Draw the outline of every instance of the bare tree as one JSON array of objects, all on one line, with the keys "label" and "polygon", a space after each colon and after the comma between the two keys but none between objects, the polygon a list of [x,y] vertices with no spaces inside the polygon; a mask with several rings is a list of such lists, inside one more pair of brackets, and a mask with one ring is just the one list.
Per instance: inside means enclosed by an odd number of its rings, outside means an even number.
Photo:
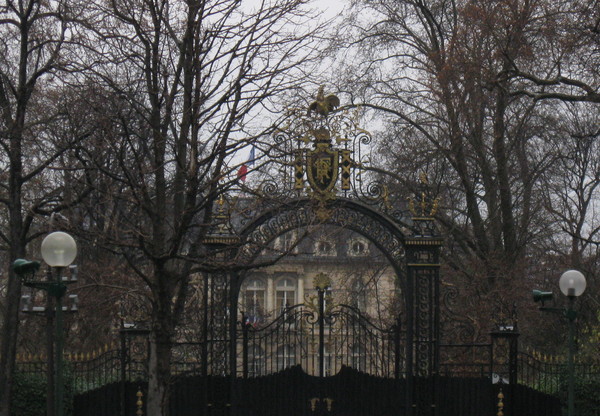
[{"label": "bare tree", "polygon": [[552,99],[564,102],[581,102],[600,103],[600,11],[600,3],[596,0],[568,0],[555,3],[553,13],[545,16],[540,23],[539,29],[543,32],[536,45],[536,56],[541,58],[533,65],[511,60],[510,76],[523,81],[523,85],[512,94],[517,95],[523,94],[536,100]]},{"label": "bare tree", "polygon": [[36,218],[63,210],[77,201],[78,197],[73,192],[69,199],[65,199],[63,169],[66,152],[87,135],[83,130],[67,130],[68,121],[61,103],[62,97],[56,77],[64,67],[62,59],[71,39],[70,26],[72,8],[64,1],[46,2],[37,0],[17,1],[8,0],[0,6],[0,140],[2,156],[0,201],[3,217],[7,219],[0,231],[2,249],[6,251],[5,262],[8,277],[1,337],[0,364],[0,415],[4,416],[9,414],[18,329],[18,308],[21,290],[21,282],[9,267],[16,258],[27,256],[27,244],[47,229],[42,229],[36,222]]},{"label": "bare tree", "polygon": [[544,28],[562,5],[510,0],[490,3],[404,0],[397,2],[353,2],[354,11],[345,27],[352,41],[347,47],[364,58],[346,72],[354,102],[379,111],[387,122],[383,147],[396,149],[389,158],[396,179],[405,186],[413,186],[415,177],[404,172],[428,171],[432,185],[441,193],[445,209],[438,218],[451,238],[450,250],[461,255],[448,258],[451,265],[471,279],[481,276],[485,285],[494,286],[498,278],[506,279],[521,274],[527,248],[544,229],[543,200],[540,195],[540,179],[556,155],[549,140],[551,131],[544,128],[546,105],[521,94],[524,81],[511,75],[516,62],[523,67],[535,67],[545,56],[541,48],[547,39]]},{"label": "bare tree", "polygon": [[560,129],[557,133],[557,152],[561,155],[548,173],[546,191],[547,209],[552,215],[559,230],[556,236],[563,236],[553,246],[553,253],[571,266],[585,270],[586,258],[594,257],[594,248],[599,242],[600,225],[596,216],[598,197],[597,189],[600,185],[600,176],[599,143],[600,133],[597,113],[589,110],[589,106],[573,105],[558,113],[562,122],[557,124]]},{"label": "bare tree", "polygon": [[185,306],[192,271],[215,267],[203,243],[215,201],[234,182],[236,167],[230,163],[232,155],[266,130],[251,130],[252,118],[278,94],[284,93],[298,82],[298,65],[309,61],[308,30],[301,27],[310,16],[303,11],[304,1],[290,0],[267,1],[250,7],[233,0],[200,2],[141,0],[133,2],[115,0],[93,4],[87,19],[89,41],[86,56],[90,79],[111,89],[113,93],[104,110],[111,115],[117,133],[100,145],[107,153],[84,149],[82,159],[89,160],[113,185],[95,191],[110,208],[96,214],[104,229],[96,238],[126,259],[129,267],[144,284],[151,309],[151,337],[148,415],[168,414],[171,346]]}]

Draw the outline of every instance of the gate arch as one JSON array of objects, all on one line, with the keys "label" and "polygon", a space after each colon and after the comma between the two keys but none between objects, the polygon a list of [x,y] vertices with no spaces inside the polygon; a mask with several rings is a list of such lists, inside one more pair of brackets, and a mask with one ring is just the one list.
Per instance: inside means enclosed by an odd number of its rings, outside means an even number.
[{"label": "gate arch", "polygon": [[235,257],[243,264],[252,264],[260,254],[261,250],[277,237],[289,231],[303,227],[318,225],[332,225],[351,230],[360,234],[370,240],[386,257],[398,276],[405,274],[405,233],[397,222],[385,215],[358,201],[344,198],[337,198],[329,204],[330,214],[327,218],[319,218],[315,210],[315,201],[308,199],[299,199],[285,203],[267,210],[258,216],[242,230],[240,234],[241,241],[240,250]]},{"label": "gate arch", "polygon": [[[327,202],[326,208],[329,215],[323,216],[323,205],[311,199],[296,199],[266,209],[247,224],[239,233],[240,243],[234,256],[236,263],[250,265],[255,263],[264,248],[276,238],[286,232],[305,227],[324,225],[341,227],[360,234],[376,246],[389,262],[400,284],[405,307],[405,350],[403,367],[406,375],[403,386],[405,409],[435,408],[436,396],[434,379],[438,369],[439,319],[439,253],[441,238],[436,235],[432,217],[414,215],[407,219],[410,227],[394,218],[369,206],[361,201],[339,197]],[[238,299],[245,273],[241,272],[231,276],[230,310],[233,316],[238,317]],[[231,369],[235,369],[238,351],[232,342],[231,359]],[[229,333],[232,339],[237,337],[236,329]],[[231,325],[238,325],[234,317]]]}]

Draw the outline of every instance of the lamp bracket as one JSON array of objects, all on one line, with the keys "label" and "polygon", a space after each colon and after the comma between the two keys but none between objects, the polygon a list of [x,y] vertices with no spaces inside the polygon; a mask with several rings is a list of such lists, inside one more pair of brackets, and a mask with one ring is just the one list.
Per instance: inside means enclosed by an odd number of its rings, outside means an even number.
[{"label": "lamp bracket", "polygon": [[547,312],[551,312],[560,314],[567,318],[569,321],[573,321],[577,318],[578,314],[574,309],[570,308],[560,308],[542,307],[537,308],[541,311]]},{"label": "lamp bracket", "polygon": [[538,308],[540,311],[557,313],[562,314],[566,313],[564,308],[548,307],[547,307],[542,306]]},{"label": "lamp bracket", "polygon": [[60,298],[64,296],[68,287],[64,283],[52,282],[34,281],[32,282],[25,282],[24,285],[32,288],[46,291],[49,295],[56,298]]}]

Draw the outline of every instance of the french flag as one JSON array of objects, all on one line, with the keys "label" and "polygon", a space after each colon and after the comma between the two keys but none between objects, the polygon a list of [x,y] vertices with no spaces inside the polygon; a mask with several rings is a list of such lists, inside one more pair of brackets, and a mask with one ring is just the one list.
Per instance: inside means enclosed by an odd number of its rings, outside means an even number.
[{"label": "french flag", "polygon": [[239,179],[243,182],[245,182],[246,178],[246,176],[250,167],[254,164],[255,158],[255,148],[256,147],[252,146],[247,162],[244,163],[239,169],[237,173],[238,179]]}]

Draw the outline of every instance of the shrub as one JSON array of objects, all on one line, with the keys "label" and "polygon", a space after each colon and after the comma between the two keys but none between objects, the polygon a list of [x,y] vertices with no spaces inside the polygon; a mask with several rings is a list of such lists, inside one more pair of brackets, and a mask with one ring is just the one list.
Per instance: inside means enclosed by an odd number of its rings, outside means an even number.
[{"label": "shrub", "polygon": [[[13,392],[11,403],[11,416],[37,416],[44,415],[46,411],[47,384],[46,375],[39,373],[29,373],[17,372],[14,377]],[[72,415],[73,399],[72,377],[69,372],[65,370],[64,375],[64,407],[66,415]]]}]

